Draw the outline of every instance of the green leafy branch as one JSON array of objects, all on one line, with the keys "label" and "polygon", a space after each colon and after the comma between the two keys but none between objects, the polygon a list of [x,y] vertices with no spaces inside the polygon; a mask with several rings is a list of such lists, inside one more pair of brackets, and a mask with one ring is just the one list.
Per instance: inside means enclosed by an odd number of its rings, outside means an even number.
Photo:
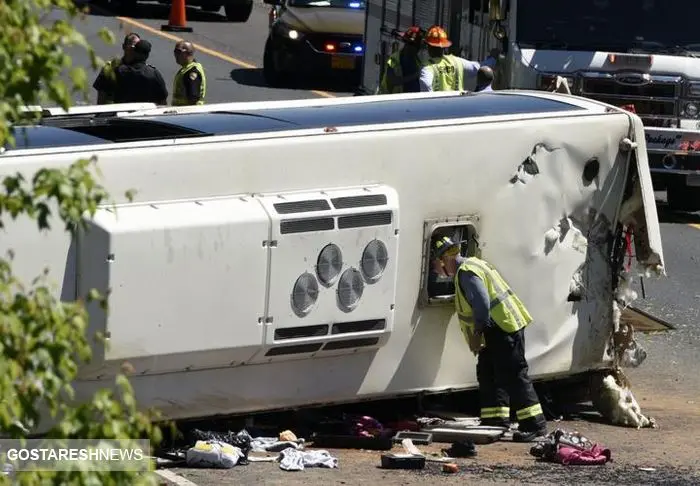
[{"label": "green leafy branch", "polygon": [[[106,309],[107,298],[94,290],[74,302],[62,302],[49,281],[49,269],[27,285],[13,273],[14,254],[24,248],[13,248],[0,261],[0,432],[4,437],[27,438],[49,419],[48,437],[55,439],[150,439],[155,446],[161,441],[161,429],[154,423],[162,418],[154,411],[140,411],[128,377],[130,365],[125,364],[113,387],[98,390],[90,400],[76,401],[73,386],[79,375],[80,366],[91,359],[92,344],[86,335],[89,317],[85,303],[96,299]],[[48,104],[68,108],[77,93],[87,94],[87,75],[82,67],[73,65],[68,49],[79,48],[87,52],[93,69],[101,64],[90,43],[73,25],[85,13],[70,0],[5,0],[0,3],[0,168],[6,146],[11,148],[22,133],[21,126],[34,123],[41,113],[28,107]],[[11,234],[19,228],[13,221],[30,219],[36,223],[37,239],[42,232],[66,231],[73,239],[85,228],[86,219],[109,203],[109,195],[91,171],[97,167],[95,158],[77,161],[66,168],[48,164],[31,175],[24,173],[0,176],[0,232]],[[155,484],[153,475],[128,471],[76,470],[19,473],[14,481],[23,484],[100,485]],[[105,42],[113,43],[113,35],[103,28],[98,34]],[[10,481],[6,476],[0,476],[0,481]]]}]

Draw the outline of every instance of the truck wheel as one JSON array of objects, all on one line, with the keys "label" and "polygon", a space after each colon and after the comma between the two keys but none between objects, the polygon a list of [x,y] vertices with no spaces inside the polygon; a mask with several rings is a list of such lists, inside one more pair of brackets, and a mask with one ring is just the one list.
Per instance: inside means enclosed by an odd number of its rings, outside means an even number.
[{"label": "truck wheel", "polygon": [[217,12],[221,9],[222,5],[223,4],[216,5],[208,4],[204,4],[206,5],[201,5],[201,9],[204,11],[208,12],[212,12],[216,13]]},{"label": "truck wheel", "polygon": [[265,45],[263,64],[263,75],[267,84],[272,87],[282,87],[282,76],[275,61],[275,54],[268,39]]},{"label": "truck wheel", "polygon": [[700,211],[700,188],[685,186],[685,179],[668,181],[667,192],[667,200],[670,209],[676,211],[685,211],[689,212]]},{"label": "truck wheel", "polygon": [[225,4],[225,11],[227,19],[232,22],[247,22],[252,12],[253,4],[252,0],[244,0],[237,2],[229,3]]}]

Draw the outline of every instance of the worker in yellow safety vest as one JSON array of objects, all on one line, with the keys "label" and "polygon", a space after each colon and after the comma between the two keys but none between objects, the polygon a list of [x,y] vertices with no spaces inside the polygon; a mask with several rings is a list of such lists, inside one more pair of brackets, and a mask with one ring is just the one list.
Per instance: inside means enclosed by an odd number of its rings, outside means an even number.
[{"label": "worker in yellow safety vest", "polygon": [[446,274],[454,277],[455,295],[455,305],[461,329],[472,352],[478,356],[477,369],[477,379],[479,384],[481,408],[480,416],[483,425],[510,426],[510,408],[515,408],[515,415],[519,424],[518,431],[513,434],[513,441],[528,442],[546,434],[546,420],[538,397],[528,373],[528,364],[525,357],[524,330],[533,320],[527,309],[493,265],[478,257],[461,257],[460,246],[446,236],[433,241],[433,257]]},{"label": "worker in yellow safety vest", "polygon": [[483,63],[472,61],[446,53],[445,49],[449,48],[452,44],[448,37],[447,33],[441,26],[433,25],[427,31],[423,41],[427,44],[428,60],[422,67],[419,80],[421,91],[463,91],[465,77],[475,77],[482,64],[493,68],[496,64],[497,52],[495,48]]},{"label": "worker in yellow safety vest", "polygon": [[174,52],[175,60],[181,67],[175,75],[173,85],[172,106],[197,105],[203,105],[206,93],[206,78],[204,69],[201,64],[196,61],[194,57],[195,50],[193,44],[187,41],[179,41],[175,46]]},{"label": "worker in yellow safety vest", "polygon": [[388,58],[378,91],[378,94],[386,94],[408,92],[416,92],[420,91],[418,80],[422,63],[419,57],[419,53],[421,49],[423,32],[418,26],[412,26],[400,35],[404,45],[401,49],[395,52]]},{"label": "worker in yellow safety vest", "polygon": [[137,33],[130,33],[125,36],[122,45],[123,54],[121,58],[116,57],[107,62],[103,67],[94,82],[93,87],[97,92],[97,104],[110,104],[114,102],[115,88],[115,74],[118,67],[123,64],[129,64],[134,61],[135,54],[134,48],[141,38]]}]

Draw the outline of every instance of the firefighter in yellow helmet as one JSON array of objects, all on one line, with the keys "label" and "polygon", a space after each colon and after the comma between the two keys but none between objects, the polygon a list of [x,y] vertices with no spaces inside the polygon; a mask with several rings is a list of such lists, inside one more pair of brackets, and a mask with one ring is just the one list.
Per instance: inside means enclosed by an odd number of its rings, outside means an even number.
[{"label": "firefighter in yellow helmet", "polygon": [[199,105],[204,104],[204,100],[206,93],[206,76],[203,66],[194,59],[194,47],[192,43],[187,41],[180,41],[175,44],[174,54],[176,62],[181,66],[175,75],[173,85],[172,106],[193,105]]},{"label": "firefighter in yellow helmet", "polygon": [[446,53],[445,50],[452,45],[445,30],[438,25],[434,25],[427,30],[424,41],[427,45],[429,59],[422,69],[420,75],[420,91],[464,91],[464,78],[476,76],[479,69],[482,65],[494,67],[496,63],[495,49],[483,63],[472,61]]},{"label": "firefighter in yellow helmet", "polygon": [[399,50],[391,55],[387,61],[384,73],[382,77],[378,91],[378,94],[386,94],[406,92],[416,92],[420,91],[418,80],[422,63],[419,57],[419,52],[422,46],[422,40],[423,32],[418,26],[412,26],[405,31],[401,36],[404,46]]},{"label": "firefighter in yellow helmet", "polygon": [[528,364],[525,357],[524,330],[533,320],[527,309],[494,266],[481,258],[460,256],[460,247],[447,237],[442,237],[433,242],[433,258],[437,259],[446,274],[454,277],[455,295],[455,304],[460,326],[472,352],[478,356],[477,369],[481,407],[481,421],[483,425],[509,426],[511,406],[514,410],[519,425],[518,431],[513,434],[513,440],[519,442],[529,442],[547,433],[545,416],[528,373]]}]

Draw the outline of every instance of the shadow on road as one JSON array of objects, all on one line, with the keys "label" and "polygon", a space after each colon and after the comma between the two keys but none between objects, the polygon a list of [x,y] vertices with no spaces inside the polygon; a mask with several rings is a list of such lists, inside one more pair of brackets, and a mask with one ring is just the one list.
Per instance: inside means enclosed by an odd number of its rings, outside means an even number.
[{"label": "shadow on road", "polygon": [[[301,81],[291,82],[286,86],[273,88],[280,89],[316,90],[339,93],[350,93],[355,92],[358,88],[357,83],[349,83],[346,81],[331,78],[327,79],[319,78],[318,80],[310,81]],[[240,68],[238,69],[233,69],[230,74],[231,79],[239,84],[254,87],[272,87],[268,85],[264,78],[262,68],[256,68],[251,69],[245,68]]]},{"label": "shadow on road", "polygon": [[559,411],[564,420],[579,420],[593,423],[609,425],[610,424],[609,420],[605,419],[600,413],[592,404],[591,402],[577,403],[566,403],[564,400],[559,403],[560,408]]},{"label": "shadow on road", "polygon": [[251,69],[245,68],[233,69],[230,74],[232,80],[239,84],[254,87],[268,87],[267,83],[265,82],[262,69],[258,68]]},{"label": "shadow on road", "polygon": [[[96,16],[126,16],[136,19],[163,20],[167,22],[170,12],[170,5],[166,5],[155,3],[138,3],[132,7],[126,7],[116,4],[112,4],[107,0],[92,1],[88,5],[90,14]],[[186,7],[186,17],[187,21],[202,22],[229,22],[223,12],[223,8],[218,12],[208,12],[198,8]]]},{"label": "shadow on road", "polygon": [[671,210],[665,201],[656,200],[659,223],[680,224],[689,224],[700,225],[700,213],[697,212],[693,213],[689,213]]}]

